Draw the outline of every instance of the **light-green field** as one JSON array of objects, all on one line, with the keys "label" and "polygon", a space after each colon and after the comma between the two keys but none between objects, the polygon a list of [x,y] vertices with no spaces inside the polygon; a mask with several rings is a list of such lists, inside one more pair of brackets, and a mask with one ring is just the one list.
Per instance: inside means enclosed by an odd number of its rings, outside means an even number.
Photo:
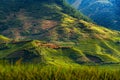
[{"label": "light-green field", "polygon": [[114,65],[108,66],[98,66],[100,67],[96,66],[69,66],[65,67],[61,66],[51,66],[53,65],[49,66],[41,66],[40,64],[38,65],[26,64],[28,65],[0,65],[0,80],[119,80],[120,78],[119,73],[120,75],[120,69],[117,65],[113,66]]}]

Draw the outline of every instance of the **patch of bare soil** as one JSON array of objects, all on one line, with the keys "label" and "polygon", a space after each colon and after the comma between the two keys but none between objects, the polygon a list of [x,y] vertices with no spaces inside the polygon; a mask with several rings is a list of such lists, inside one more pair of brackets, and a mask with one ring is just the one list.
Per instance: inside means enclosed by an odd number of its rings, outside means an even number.
[{"label": "patch of bare soil", "polygon": [[54,27],[58,24],[57,23],[56,21],[48,20],[43,20],[42,23],[41,27],[43,28],[41,29],[45,29],[43,30],[48,29]]}]

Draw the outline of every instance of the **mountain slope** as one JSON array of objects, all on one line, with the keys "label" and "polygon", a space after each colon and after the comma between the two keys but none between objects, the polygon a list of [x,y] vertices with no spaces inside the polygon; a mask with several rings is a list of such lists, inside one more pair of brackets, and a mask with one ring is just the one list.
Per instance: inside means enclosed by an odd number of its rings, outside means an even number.
[{"label": "mountain slope", "polygon": [[[3,59],[14,62],[17,64],[18,62],[20,63],[25,62],[36,63],[40,63],[58,65],[74,65],[90,63],[97,63],[101,64],[112,63],[119,63],[120,61],[120,32],[110,30],[85,21],[81,20],[80,19],[78,28],[72,28],[79,33],[74,37],[80,37],[78,38],[74,38],[77,40],[73,42],[71,42],[55,41],[51,43],[49,42],[40,41],[36,40],[30,41],[21,41],[19,42],[13,41],[9,43],[8,44],[4,43],[0,45],[0,59]],[[81,36],[79,35],[80,33],[81,35]],[[67,29],[69,29],[68,27]]]},{"label": "mountain slope", "polygon": [[[50,33],[52,33],[49,31],[55,30],[56,32],[55,37],[59,37],[60,34],[58,33],[57,28],[59,28],[55,26],[60,26],[62,29],[62,22],[64,19],[65,18],[71,19],[75,18],[79,19],[90,20],[87,17],[80,13],[75,9],[71,7],[62,1],[52,0],[45,1],[41,0],[23,0],[17,1],[19,0],[9,0],[8,2],[3,0],[3,1],[0,2],[1,6],[0,4],[1,10],[0,8],[1,13],[1,17],[3,17],[0,21],[0,34],[2,34],[8,37],[13,38],[17,40],[24,39],[40,39],[44,37],[42,36],[46,36],[50,35],[52,37]],[[47,37],[49,41],[51,39]],[[30,6],[25,6],[28,5]],[[75,22],[75,19],[74,20]]]},{"label": "mountain slope", "polygon": [[71,1],[72,0],[67,0],[71,5],[75,7],[86,15],[91,18],[98,24],[106,27],[111,29],[120,30],[120,26],[118,25],[120,25],[119,20],[120,22],[119,7],[117,4],[119,3],[119,1],[113,0],[73,0],[72,4]]},{"label": "mountain slope", "polygon": [[[37,63],[41,63],[59,65],[70,65],[74,64],[76,65],[86,63],[116,63],[120,62],[120,32],[108,29],[97,25],[92,23],[87,17],[78,12],[73,8],[72,8],[63,1],[59,0],[49,0],[45,1],[39,0],[28,0],[30,1],[24,0],[29,6],[26,6],[24,2],[20,2],[16,3],[17,2],[16,0],[12,0],[9,2],[4,2],[4,0],[3,1],[5,7],[3,9],[9,4],[9,9],[10,7],[8,14],[4,20],[1,20],[1,28],[0,34],[7,35],[5,36],[10,37],[14,39],[9,42],[4,42],[0,44],[0,59],[2,60],[6,60],[9,62],[21,63],[24,62]],[[12,7],[16,6],[16,8]]]},{"label": "mountain slope", "polygon": [[[95,35],[100,39],[94,37],[90,38],[91,37],[86,36],[86,38],[82,38],[79,42],[74,43],[70,42],[62,42],[52,43],[42,42],[37,40],[29,41],[14,42],[8,43],[9,44],[4,43],[0,45],[0,59],[2,60],[6,60],[9,62],[15,63],[18,64],[25,62],[30,63],[37,63],[59,65],[76,65],[81,64],[92,63],[96,64],[97,63],[101,64],[112,63],[116,63],[120,62],[120,42],[120,38],[118,37],[119,39],[115,39],[117,38],[116,36],[114,40],[110,40],[105,37],[105,39],[99,38],[101,37],[99,35]],[[110,32],[110,34],[114,34],[112,33]]]}]

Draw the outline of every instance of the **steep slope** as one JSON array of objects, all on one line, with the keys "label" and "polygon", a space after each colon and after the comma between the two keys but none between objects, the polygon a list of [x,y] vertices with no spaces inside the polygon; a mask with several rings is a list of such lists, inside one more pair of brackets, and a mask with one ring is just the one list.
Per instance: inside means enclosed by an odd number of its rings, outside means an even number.
[{"label": "steep slope", "polygon": [[[107,29],[103,27],[94,24],[86,17],[72,8],[61,0],[49,0],[45,1],[39,0],[23,0],[23,2],[20,2],[16,3],[17,1],[16,0],[12,0],[9,2],[4,2],[4,0],[3,1],[5,7],[2,9],[5,9],[7,3],[7,7],[9,5],[10,10],[7,10],[8,14],[4,20],[1,20],[1,29],[0,33],[5,35],[14,39],[8,43],[4,42],[0,44],[0,58],[2,61],[15,62],[16,64],[24,62],[37,63],[41,63],[59,65],[72,65],[72,64],[76,65],[84,63],[119,63],[120,61],[120,32]],[[29,5],[29,6],[24,5],[26,4]],[[16,6],[15,8],[13,7]],[[37,40],[34,39],[39,39]]]},{"label": "steep slope", "polygon": [[[88,21],[89,19],[87,17],[80,13],[75,9],[66,4],[63,0],[49,0],[45,1],[41,0],[18,0],[10,0],[6,1],[4,0],[0,2],[0,13],[1,17],[0,24],[0,34],[3,34],[8,37],[13,38],[17,40],[24,39],[41,39],[50,41],[51,39],[47,37],[53,37],[53,40],[60,39],[59,36],[62,34],[59,34],[58,28],[64,29],[63,28],[62,23],[65,18],[68,19],[69,22],[73,23],[75,20],[74,18],[87,20]],[[64,38],[66,37],[62,36],[64,40]],[[30,6],[25,6],[28,5]],[[55,27],[58,26],[60,27]],[[53,32],[55,33],[51,33],[52,32]],[[42,38],[45,37],[44,39]],[[54,36],[52,35],[54,34]],[[74,20],[71,20],[72,19]],[[55,38],[57,39],[54,39]]]},{"label": "steep slope", "polygon": [[120,25],[119,27],[120,23],[118,22],[120,22],[119,7],[116,5],[120,2],[119,1],[113,0],[73,0],[73,2],[70,1],[72,0],[66,0],[75,7],[86,15],[91,18],[98,24],[106,27],[111,29],[120,30]]}]

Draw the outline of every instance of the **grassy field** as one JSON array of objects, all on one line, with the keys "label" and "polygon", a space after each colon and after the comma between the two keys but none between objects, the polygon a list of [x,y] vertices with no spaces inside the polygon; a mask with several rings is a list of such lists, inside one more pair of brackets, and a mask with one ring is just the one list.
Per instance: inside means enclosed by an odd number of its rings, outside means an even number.
[{"label": "grassy field", "polygon": [[43,65],[45,66],[38,65],[40,64],[36,65],[29,64],[27,65],[0,65],[0,80],[120,80],[120,75],[119,77],[120,71],[119,66],[114,66],[110,65],[112,66],[107,65],[103,66],[84,66],[86,65],[82,66],[69,66],[65,67],[61,66],[55,66],[51,65],[47,66]]}]

